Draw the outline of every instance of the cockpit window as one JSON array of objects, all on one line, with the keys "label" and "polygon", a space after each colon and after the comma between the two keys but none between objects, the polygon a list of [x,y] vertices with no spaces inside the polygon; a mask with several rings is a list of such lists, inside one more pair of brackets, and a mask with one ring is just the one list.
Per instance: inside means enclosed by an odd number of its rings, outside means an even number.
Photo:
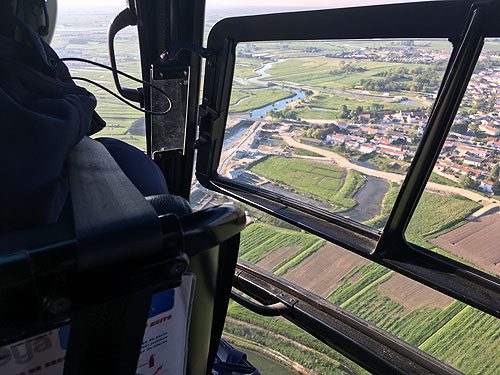
[{"label": "cockpit window", "polygon": [[[344,40],[334,41],[255,43],[242,43],[237,46],[236,61],[230,104],[230,110],[218,174],[241,183],[258,187],[328,212],[334,213],[377,229],[383,229],[423,133],[451,52],[451,45],[445,40]],[[444,183],[444,176],[431,177],[439,183]]]},{"label": "cockpit window", "polygon": [[497,249],[500,220],[499,210],[500,204],[500,115],[500,41],[496,39],[487,39],[453,124],[433,170],[434,179],[431,178],[404,234],[409,241],[495,275],[500,275],[500,253]]}]

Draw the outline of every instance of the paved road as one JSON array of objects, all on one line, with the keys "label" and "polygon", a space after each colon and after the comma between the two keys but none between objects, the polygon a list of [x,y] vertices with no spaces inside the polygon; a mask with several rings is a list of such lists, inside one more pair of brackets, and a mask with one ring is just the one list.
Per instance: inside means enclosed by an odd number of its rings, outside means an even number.
[{"label": "paved road", "polygon": [[223,149],[221,157],[222,162],[219,165],[219,173],[222,175],[226,175],[229,171],[228,165],[231,160],[234,156],[238,150],[249,150],[255,136],[255,134],[262,124],[261,122],[257,121],[249,127],[242,139],[232,143],[227,149]]},{"label": "paved road", "polygon": [[[286,143],[293,147],[300,148],[314,152],[332,160],[341,167],[343,168],[356,170],[366,175],[377,177],[401,184],[405,177],[404,175],[381,171],[379,171],[354,164],[347,159],[333,152],[315,147],[311,145],[307,145],[299,142],[292,138],[291,133],[280,132],[280,135]],[[489,210],[495,206],[500,207],[500,203],[491,198],[487,198],[482,195],[466,189],[440,184],[432,182],[428,182],[425,188],[435,191],[459,194],[486,206],[477,211],[472,215],[476,217]]]}]

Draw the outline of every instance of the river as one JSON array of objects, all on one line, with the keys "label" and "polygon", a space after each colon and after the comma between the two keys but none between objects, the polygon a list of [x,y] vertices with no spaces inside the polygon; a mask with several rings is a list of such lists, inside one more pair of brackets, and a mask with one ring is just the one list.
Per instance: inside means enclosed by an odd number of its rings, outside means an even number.
[{"label": "river", "polygon": [[[358,204],[353,208],[347,211],[341,212],[337,212],[327,203],[316,200],[294,192],[270,182],[263,183],[260,187],[264,189],[293,199],[297,201],[302,202],[310,206],[334,213],[361,223],[371,219],[379,215],[381,211],[381,207],[383,199],[391,185],[385,180],[371,176],[366,176],[365,184],[360,188],[353,198]],[[244,173],[235,180],[244,184],[255,185],[257,179],[250,174]]]},{"label": "river", "polygon": [[[246,117],[258,118],[265,117],[268,111],[272,109],[276,109],[279,110],[285,107],[288,102],[298,100],[305,97],[305,91],[301,89],[293,89],[285,87],[280,87],[286,90],[292,91],[296,94],[294,97],[275,102],[244,115]],[[390,96],[382,96],[378,95],[362,94],[320,86],[302,85],[298,83],[289,81],[279,81],[282,83],[301,87],[304,89],[320,89],[355,97],[371,99],[380,99],[385,101],[395,98]],[[286,61],[289,59],[279,59],[276,61],[267,63],[255,71],[259,75],[255,77],[250,78],[246,81],[239,77],[234,77],[234,80],[240,84],[247,85],[251,82],[260,85],[267,85],[272,82],[263,80],[271,76],[266,70],[270,69],[274,64]],[[400,104],[411,105],[422,109],[422,105],[407,99],[397,102]],[[251,91],[257,89],[234,89],[244,91],[246,90]],[[328,111],[328,109],[312,108],[316,110],[324,110]],[[261,89],[268,89],[267,87],[265,88],[258,88]]]},{"label": "river", "polygon": [[373,218],[380,214],[383,199],[390,187],[389,182],[380,178],[371,176],[366,176],[365,184],[358,191],[353,197],[358,203],[355,207],[340,214],[343,216],[358,222],[364,222]]},{"label": "river", "polygon": [[[285,91],[293,92],[294,96],[277,101],[251,111],[250,112],[238,114],[238,116],[258,119],[266,117],[268,111],[273,110],[280,110],[286,107],[288,103],[299,100],[305,97],[305,90],[286,87],[278,87]],[[259,85],[266,85],[266,87],[243,89],[233,89],[236,91],[247,91],[268,90],[272,88],[277,88],[277,86],[267,86],[270,82],[262,80],[271,76],[266,71],[271,68],[273,64],[285,61],[285,59],[280,59],[274,62],[267,63],[263,66],[255,71],[259,75],[255,77],[250,78],[246,81],[239,77],[234,77],[234,81],[247,86],[250,82]],[[234,104],[235,106],[247,98],[243,98]]]}]

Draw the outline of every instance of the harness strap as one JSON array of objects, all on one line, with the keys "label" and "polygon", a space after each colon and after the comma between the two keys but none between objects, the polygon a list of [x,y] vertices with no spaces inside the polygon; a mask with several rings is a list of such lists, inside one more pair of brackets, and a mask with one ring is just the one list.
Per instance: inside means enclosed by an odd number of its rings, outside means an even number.
[{"label": "harness strap", "polygon": [[78,266],[81,271],[126,260],[155,254],[162,250],[162,229],[155,210],[129,180],[103,145],[85,136],[75,147],[68,157],[68,170],[71,196],[74,214],[75,230],[79,243]]},{"label": "harness strap", "polygon": [[[67,164],[76,236],[78,240],[78,269],[83,271],[157,253],[162,250],[162,229],[156,212],[152,206],[134,186],[102,144],[85,136],[74,148],[67,159]],[[151,300],[152,289],[146,289],[72,314],[69,344],[69,350],[66,356],[64,373],[69,375],[108,374],[132,375],[136,373],[136,368]]]}]

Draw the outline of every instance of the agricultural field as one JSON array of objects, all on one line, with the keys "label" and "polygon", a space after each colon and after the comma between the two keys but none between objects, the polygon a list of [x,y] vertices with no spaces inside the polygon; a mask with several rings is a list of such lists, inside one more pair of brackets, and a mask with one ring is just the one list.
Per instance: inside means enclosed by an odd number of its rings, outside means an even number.
[{"label": "agricultural field", "polygon": [[361,173],[352,170],[347,173],[342,169],[334,166],[298,159],[282,157],[267,157],[252,166],[250,170],[254,173],[264,177],[285,188],[291,189],[298,193],[317,200],[330,203],[339,210],[346,210],[355,206],[357,202],[352,198],[364,182],[365,178]]},{"label": "agricultural field", "polygon": [[[283,274],[284,278],[324,298],[325,298],[337,287],[340,279],[349,271],[354,267],[370,263],[369,261],[362,257],[348,251],[332,243],[328,243],[306,259],[301,262],[299,266],[293,267]],[[263,261],[267,260],[266,256]]]},{"label": "agricultural field", "polygon": [[[368,373],[364,370],[338,353],[296,326],[279,318],[269,318],[258,315],[232,302],[228,309],[228,318],[225,323],[224,333],[255,343],[257,348],[264,348],[275,351],[288,359],[288,363],[297,364],[309,370],[314,368],[314,374],[321,375],[363,375]],[[296,375],[301,373],[295,370]]]},{"label": "agricultural field", "polygon": [[[61,57],[76,57],[83,58],[109,65],[109,60],[107,52],[107,36],[106,31],[111,15],[102,10],[95,10],[93,14],[89,15],[93,20],[91,24],[82,24],[82,15],[64,14],[60,16],[53,41],[52,46]],[[132,131],[129,130],[136,121],[145,118],[142,113],[126,105],[103,90],[89,83],[81,81],[75,81],[78,85],[84,87],[97,97],[97,113],[106,121],[107,126],[95,136],[100,137],[110,137],[117,138],[144,150],[146,145],[144,122],[140,122],[141,126],[136,125]],[[115,41],[115,48],[117,52],[117,64],[119,69],[140,79],[140,63],[137,39],[137,33],[131,30],[125,30],[118,35]],[[66,61],[73,77],[81,77],[92,80],[116,92],[111,72],[85,63]],[[142,87],[141,84],[122,77],[120,79],[122,86],[131,88]]]},{"label": "agricultural field", "polygon": [[[500,324],[493,318],[447,296],[374,263],[370,263],[364,259],[332,244],[322,245],[318,249],[304,258],[297,256],[297,247],[285,247],[289,244],[284,242],[281,247],[268,255],[273,260],[265,268],[280,274],[285,278],[319,295],[397,336],[402,339],[449,363],[465,373],[477,373],[494,374],[498,364],[483,356],[482,361],[477,359],[471,360],[474,356],[482,356],[481,345],[474,344],[474,350],[465,350],[470,361],[463,360],[463,356],[456,353],[457,348],[468,346],[467,342],[475,342],[487,331],[496,332],[500,330]],[[243,232],[242,249],[252,248],[253,237],[267,238],[283,230],[262,224],[253,224]],[[442,196],[425,192],[427,203],[419,209],[431,210],[437,206],[453,206],[458,198],[453,196]],[[435,233],[437,226],[434,221],[418,221],[413,231],[426,234]],[[281,263],[290,263],[290,258],[294,257],[296,262],[283,273],[279,271],[278,260],[280,256],[284,259]],[[457,319],[464,319],[469,326],[478,327],[476,331],[462,329]],[[443,221],[444,210],[438,210],[438,218],[445,227],[448,223]],[[459,343],[448,345],[449,337],[460,337]],[[496,348],[493,339],[486,346]],[[234,318],[245,320],[235,312]],[[263,266],[267,256],[259,260]],[[468,215],[468,211],[463,211],[462,216]],[[400,186],[394,185],[393,191]]]},{"label": "agricultural field", "polygon": [[352,62],[352,68],[353,74],[345,74],[341,69],[345,60],[337,58],[316,57],[312,59],[309,57],[291,59],[276,63],[267,72],[271,76],[264,79],[271,81],[292,82],[310,86],[319,86],[341,90],[359,85],[362,79],[381,79],[380,73],[392,69],[396,69],[402,67],[409,69],[417,68],[420,64],[408,64],[366,61],[360,62]]},{"label": "agricultural field", "polygon": [[426,238],[430,238],[446,232],[465,223],[465,219],[473,212],[482,207],[479,203],[474,202],[460,195],[455,194],[443,195],[424,192],[411,219],[406,232],[419,237]]},{"label": "agricultural field", "polygon": [[[314,235],[278,228],[263,224],[256,223],[247,227],[242,233],[239,257],[253,263],[258,263],[271,254],[278,250],[283,257],[269,263],[268,269],[278,275],[284,274],[289,269],[295,266],[312,254],[325,244],[325,240],[319,239]],[[279,250],[286,249],[285,252]]]},{"label": "agricultural field", "polygon": [[289,91],[283,90],[276,88],[270,88],[265,90],[245,91],[238,91],[234,90],[231,95],[231,97],[236,94],[237,101],[231,100],[232,105],[230,109],[233,114],[247,111],[264,107],[279,100],[285,99],[294,96],[295,94]]},{"label": "agricultural field", "polygon": [[500,275],[500,253],[497,246],[500,242],[500,215],[496,212],[485,215],[481,216],[473,221],[471,221],[460,227],[438,237],[430,240],[431,243],[456,255],[487,271]]}]

